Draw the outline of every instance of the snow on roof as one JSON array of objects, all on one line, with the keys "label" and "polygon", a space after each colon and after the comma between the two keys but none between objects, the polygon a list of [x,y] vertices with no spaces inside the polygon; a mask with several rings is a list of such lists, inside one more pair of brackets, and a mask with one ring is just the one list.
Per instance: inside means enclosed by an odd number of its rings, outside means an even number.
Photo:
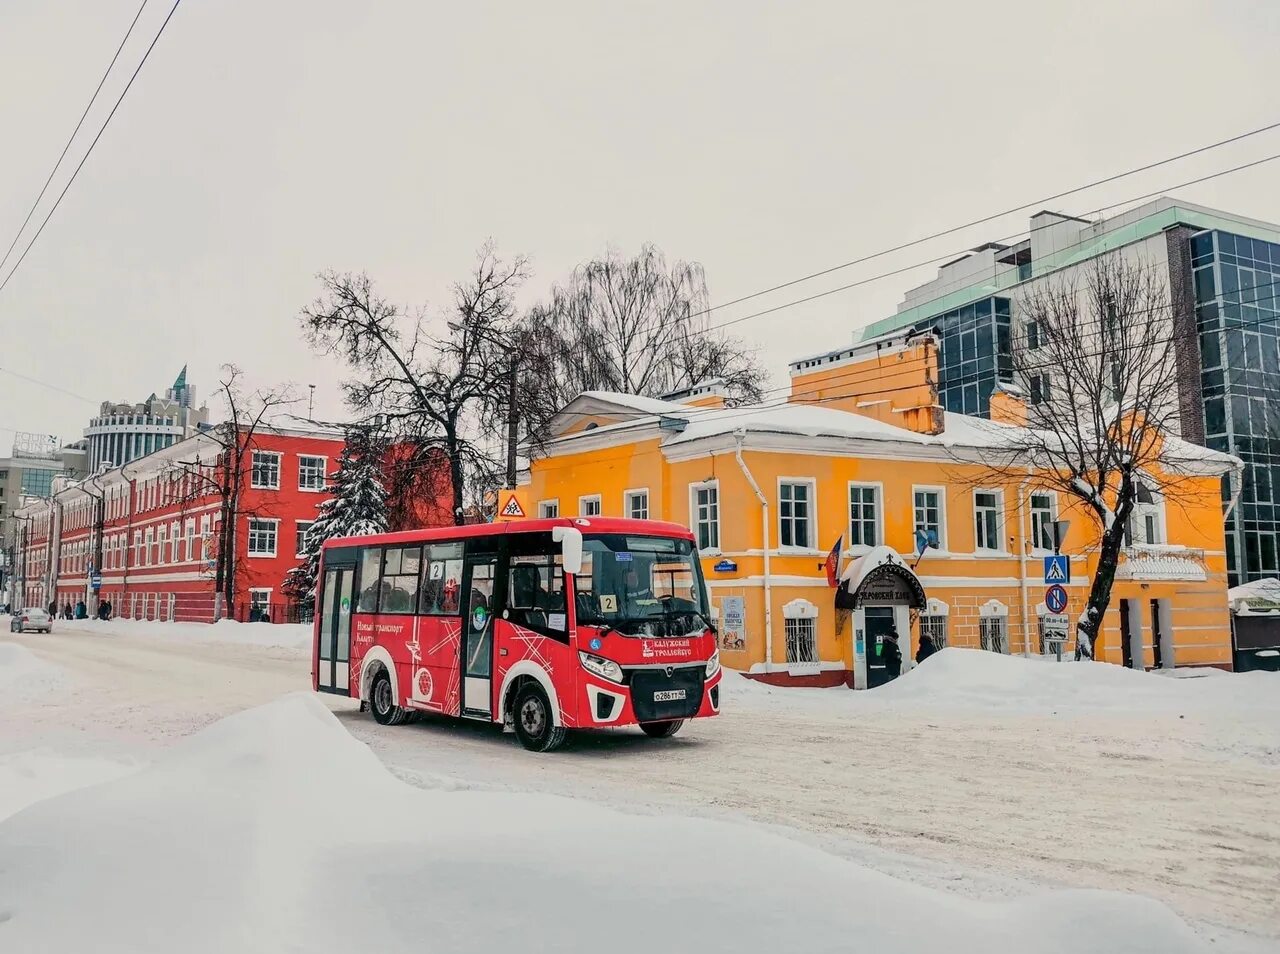
[{"label": "snow on roof", "polygon": [[619,392],[599,391],[584,391],[579,394],[575,401],[582,398],[588,398],[598,401],[643,412],[647,414],[665,414],[689,410],[689,406],[675,402]]},{"label": "snow on roof", "polygon": [[925,436],[863,415],[830,408],[799,404],[783,404],[779,406],[713,409],[687,415],[689,423],[685,430],[666,441],[667,446],[733,433],[737,431],[782,433],[802,436],[881,440],[909,440]]}]

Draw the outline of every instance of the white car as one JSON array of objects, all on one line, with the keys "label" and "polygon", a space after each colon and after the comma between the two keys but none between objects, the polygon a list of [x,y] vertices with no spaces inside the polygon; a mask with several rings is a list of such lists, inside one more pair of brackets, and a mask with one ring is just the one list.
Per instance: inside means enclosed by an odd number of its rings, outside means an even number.
[{"label": "white car", "polygon": [[45,609],[37,607],[30,607],[12,615],[10,629],[14,633],[36,632],[51,633],[51,618]]}]

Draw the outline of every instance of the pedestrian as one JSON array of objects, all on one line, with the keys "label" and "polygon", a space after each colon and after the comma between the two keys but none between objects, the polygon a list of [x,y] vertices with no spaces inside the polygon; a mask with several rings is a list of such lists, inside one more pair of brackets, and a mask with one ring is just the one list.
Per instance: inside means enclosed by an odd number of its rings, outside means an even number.
[{"label": "pedestrian", "polygon": [[902,655],[898,640],[898,635],[896,629],[891,627],[888,633],[884,634],[882,648],[882,656],[885,662],[886,676],[888,680],[896,679],[901,673]]},{"label": "pedestrian", "polygon": [[915,659],[917,664],[921,664],[924,660],[938,651],[936,644],[930,634],[922,632],[919,639],[919,647]]},{"label": "pedestrian", "polygon": [[57,607],[56,600],[49,604],[48,611],[50,618],[54,619],[58,617]]},{"label": "pedestrian", "polygon": [[75,619],[80,620],[88,619],[87,607],[84,601],[82,600],[77,602],[75,609]]},{"label": "pedestrian", "polygon": [[73,619],[72,607],[69,601],[64,603],[63,612],[63,619],[68,620]]}]

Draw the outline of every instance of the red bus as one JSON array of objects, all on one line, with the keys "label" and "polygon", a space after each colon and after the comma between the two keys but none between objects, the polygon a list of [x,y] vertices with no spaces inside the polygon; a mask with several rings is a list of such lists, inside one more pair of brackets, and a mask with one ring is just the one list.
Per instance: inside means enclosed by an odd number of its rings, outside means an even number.
[{"label": "red bus", "polygon": [[592,517],[546,519],[333,539],[324,544],[317,594],[312,680],[314,690],[359,698],[381,725],[398,725],[421,711],[495,722],[514,731],[527,749],[547,752],[561,744],[568,729],[638,725],[651,737],[670,737],[689,719],[718,715],[721,672],[704,580],[693,536],[686,528],[663,522]]}]

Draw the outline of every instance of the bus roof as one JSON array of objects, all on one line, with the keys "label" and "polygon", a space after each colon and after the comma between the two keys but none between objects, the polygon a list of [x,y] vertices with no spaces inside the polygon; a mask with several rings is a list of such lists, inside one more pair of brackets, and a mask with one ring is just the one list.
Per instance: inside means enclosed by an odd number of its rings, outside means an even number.
[{"label": "bus roof", "polygon": [[421,529],[381,534],[332,538],[324,542],[322,549],[340,546],[386,544],[409,544],[417,542],[446,541],[524,532],[547,532],[558,526],[574,526],[585,534],[624,534],[668,537],[693,540],[693,534],[687,527],[671,522],[605,517],[560,517]]}]

